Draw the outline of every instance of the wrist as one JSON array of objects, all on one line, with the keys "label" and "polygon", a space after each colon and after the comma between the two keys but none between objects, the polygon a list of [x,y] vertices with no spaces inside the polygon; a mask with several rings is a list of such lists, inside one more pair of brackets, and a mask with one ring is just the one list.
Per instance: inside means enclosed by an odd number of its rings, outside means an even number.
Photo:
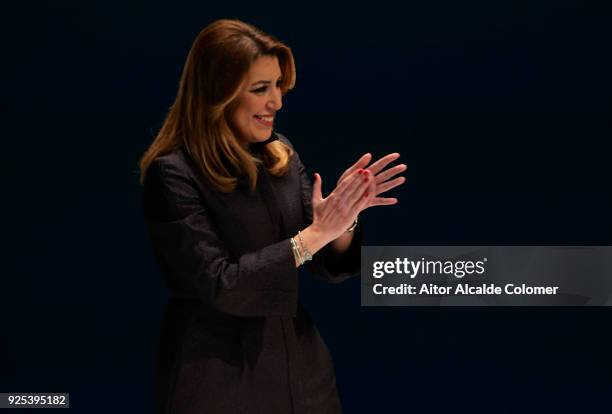
[{"label": "wrist", "polygon": [[305,246],[307,246],[308,250],[313,254],[320,250],[326,245],[334,239],[331,237],[324,231],[314,224],[312,224],[301,231],[302,240]]},{"label": "wrist", "polygon": [[353,223],[353,224],[345,231],[349,233],[353,232],[356,227],[358,223],[358,217],[360,216],[356,216],[356,217]]},{"label": "wrist", "polygon": [[333,251],[336,253],[343,253],[348,250],[352,242],[354,237],[354,233],[347,231],[337,238],[330,243],[331,249]]}]

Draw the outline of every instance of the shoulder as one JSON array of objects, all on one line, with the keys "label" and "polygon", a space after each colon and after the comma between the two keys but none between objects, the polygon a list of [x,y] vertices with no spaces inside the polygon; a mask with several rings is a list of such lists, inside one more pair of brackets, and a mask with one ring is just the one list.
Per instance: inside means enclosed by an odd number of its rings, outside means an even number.
[{"label": "shoulder", "polygon": [[279,141],[285,144],[295,151],[295,148],[290,140],[283,134],[275,131],[275,135],[279,138]]},{"label": "shoulder", "polygon": [[147,170],[145,180],[145,188],[147,182],[157,184],[178,181],[193,181],[195,176],[195,165],[187,153],[183,148],[178,148],[166,154],[159,156],[153,160]]},{"label": "shoulder", "polygon": [[275,131],[275,133],[281,142],[288,146],[292,150],[291,163],[295,163],[297,166],[301,166],[301,161],[297,150],[291,141],[283,134]]},{"label": "shoulder", "polygon": [[193,168],[193,163],[190,158],[185,149],[181,147],[163,155],[159,156],[152,162],[151,167],[155,167],[164,171],[189,173]]},{"label": "shoulder", "polygon": [[301,160],[297,150],[291,141],[283,134],[275,131],[275,133],[279,140],[291,148],[293,154],[292,155],[290,162],[293,168],[297,168],[301,172],[304,168]]},{"label": "shoulder", "polygon": [[146,173],[144,183],[143,200],[146,217],[168,220],[185,215],[181,211],[182,206],[190,206],[199,200],[197,188],[194,178],[194,172],[192,163],[183,149],[178,149],[158,157],[151,163]]},{"label": "shoulder", "polygon": [[145,193],[149,190],[167,193],[184,192],[194,187],[194,168],[193,163],[184,149],[180,148],[158,157],[153,160],[147,169],[144,182],[144,187]]}]

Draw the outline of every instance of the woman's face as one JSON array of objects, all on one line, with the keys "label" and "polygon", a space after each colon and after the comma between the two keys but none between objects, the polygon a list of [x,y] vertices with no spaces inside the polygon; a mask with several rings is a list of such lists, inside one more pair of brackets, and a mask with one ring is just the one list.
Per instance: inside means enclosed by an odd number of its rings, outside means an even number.
[{"label": "woman's face", "polygon": [[236,100],[236,104],[229,118],[229,122],[232,129],[239,141],[246,145],[252,143],[264,141],[270,137],[276,113],[282,106],[282,95],[280,87],[281,73],[280,67],[276,56],[261,56],[253,62],[246,77],[246,83]]}]

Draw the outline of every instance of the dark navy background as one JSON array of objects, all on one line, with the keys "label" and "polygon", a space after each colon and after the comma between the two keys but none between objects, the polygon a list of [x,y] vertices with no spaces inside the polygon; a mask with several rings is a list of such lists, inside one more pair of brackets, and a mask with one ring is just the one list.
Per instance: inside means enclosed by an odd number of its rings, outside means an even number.
[{"label": "dark navy background", "polygon": [[[364,213],[368,245],[611,244],[612,228],[608,140],[612,137],[611,10],[581,1],[476,2],[415,1],[401,7],[375,2],[363,6],[218,2],[13,2],[3,7],[3,232],[5,240],[1,285],[0,392],[70,392],[73,412],[104,413],[122,403],[124,413],[149,411],[154,354],[165,292],[151,254],[141,213],[137,161],[156,133],[175,95],[181,70],[193,39],[206,24],[223,17],[243,19],[284,40],[295,52],[298,74],[296,89],[285,98],[277,129],[292,140],[310,172],[320,171],[328,191],[344,169],[368,150],[378,157],[397,150],[408,165],[407,183],[392,194],[400,198],[399,206],[374,208]],[[360,308],[358,279],[332,287],[304,276],[302,295],[333,355],[346,413],[447,412],[610,412],[612,400],[612,312],[607,308],[507,309]]]}]

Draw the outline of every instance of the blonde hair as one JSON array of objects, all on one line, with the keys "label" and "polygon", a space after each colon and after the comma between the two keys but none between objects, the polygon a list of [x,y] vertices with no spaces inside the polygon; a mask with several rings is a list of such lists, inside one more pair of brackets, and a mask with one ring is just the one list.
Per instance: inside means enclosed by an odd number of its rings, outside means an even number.
[{"label": "blonde hair", "polygon": [[240,92],[252,63],[260,56],[277,56],[282,74],[281,87],[283,95],[294,87],[296,75],[294,59],[290,48],[275,38],[242,21],[224,19],[213,22],[202,30],[195,39],[187,58],[180,81],[176,99],[171,107],[161,128],[153,142],[140,159],[140,181],[143,185],[148,168],[156,158],[183,146],[198,166],[204,177],[219,191],[230,192],[235,189],[240,176],[246,176],[252,192],[256,186],[258,164],[263,163],[271,175],[280,176],[286,172],[293,153],[292,148],[278,139],[264,146],[261,161],[240,144],[229,127],[228,118],[232,105]]}]

